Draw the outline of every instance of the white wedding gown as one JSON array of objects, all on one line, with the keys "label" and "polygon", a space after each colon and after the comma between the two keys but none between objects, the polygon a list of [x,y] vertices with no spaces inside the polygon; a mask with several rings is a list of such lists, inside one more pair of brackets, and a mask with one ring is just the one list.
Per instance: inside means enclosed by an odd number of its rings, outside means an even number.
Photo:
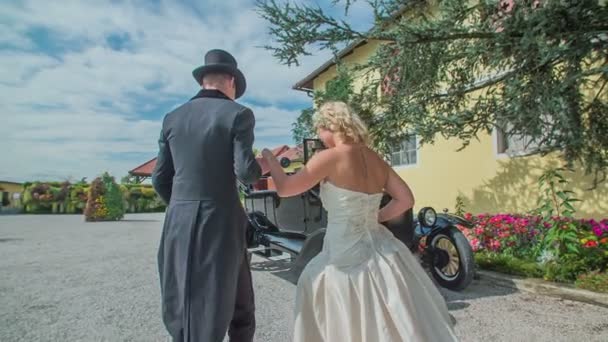
[{"label": "white wedding gown", "polygon": [[382,194],[369,194],[348,190],[324,181],[321,186],[321,195],[324,206],[328,212],[328,225],[322,252],[310,261],[302,273],[297,288],[293,342],[354,342],[457,341],[445,301],[427,274],[405,245],[394,237],[390,231],[376,221]]}]

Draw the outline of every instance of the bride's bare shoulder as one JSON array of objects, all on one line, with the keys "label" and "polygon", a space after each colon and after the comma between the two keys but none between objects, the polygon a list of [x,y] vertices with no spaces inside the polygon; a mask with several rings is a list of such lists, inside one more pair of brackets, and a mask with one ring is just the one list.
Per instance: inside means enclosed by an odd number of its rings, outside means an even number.
[{"label": "bride's bare shoulder", "polygon": [[315,156],[319,156],[325,158],[335,158],[340,155],[344,153],[345,152],[338,147],[330,147],[332,148],[327,148],[315,153]]},{"label": "bride's bare shoulder", "polygon": [[334,162],[341,152],[337,150],[337,148],[333,147],[335,148],[328,148],[315,153],[311,158],[308,163],[311,164],[324,164]]}]

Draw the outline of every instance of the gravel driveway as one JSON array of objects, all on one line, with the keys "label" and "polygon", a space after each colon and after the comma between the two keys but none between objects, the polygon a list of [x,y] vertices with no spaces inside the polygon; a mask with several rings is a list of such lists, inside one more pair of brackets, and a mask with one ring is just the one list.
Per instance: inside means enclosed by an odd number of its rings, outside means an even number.
[{"label": "gravel driveway", "polygon": [[[160,318],[158,281],[156,267],[156,251],[162,223],[162,214],[127,215],[125,221],[108,223],[84,223],[82,216],[0,216],[0,342],[22,341],[167,341]],[[475,281],[472,286],[462,293],[443,291],[452,314],[457,321],[457,332],[463,341],[608,341],[608,309],[580,303],[523,293]],[[254,257],[253,265],[258,327],[255,341],[268,342],[284,342],[289,340],[290,319],[295,287],[289,280],[286,264]]]}]

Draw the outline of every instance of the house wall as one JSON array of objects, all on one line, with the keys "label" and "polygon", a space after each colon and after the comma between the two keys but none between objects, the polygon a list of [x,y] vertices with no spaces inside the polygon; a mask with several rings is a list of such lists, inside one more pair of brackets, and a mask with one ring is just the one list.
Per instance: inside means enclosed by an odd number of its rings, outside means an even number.
[{"label": "house wall", "polygon": [[[418,208],[431,205],[437,209],[447,208],[453,212],[458,195],[462,198],[466,210],[475,213],[497,213],[501,212],[524,213],[537,207],[540,193],[537,178],[550,167],[559,167],[562,163],[557,154],[542,157],[538,155],[513,157],[496,153],[496,134],[481,134],[478,142],[473,142],[461,152],[456,150],[462,145],[458,139],[438,139],[434,144],[421,147],[418,152],[418,160],[416,165],[396,168],[397,172],[412,188],[416,198]],[[577,216],[584,218],[608,218],[608,181],[602,184],[594,190],[587,190],[591,187],[593,178],[585,175],[580,168],[573,173],[564,174],[569,182],[568,189],[575,192],[575,197],[584,201],[577,204]]]}]

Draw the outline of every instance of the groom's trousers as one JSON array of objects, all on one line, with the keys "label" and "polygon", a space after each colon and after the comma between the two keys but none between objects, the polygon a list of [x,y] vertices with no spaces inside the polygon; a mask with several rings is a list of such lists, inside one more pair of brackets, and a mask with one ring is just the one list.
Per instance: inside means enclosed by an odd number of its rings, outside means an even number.
[{"label": "groom's trousers", "polygon": [[158,256],[161,285],[163,320],[168,331],[175,342],[222,342],[227,332],[231,342],[251,342],[255,331],[254,298],[251,275],[244,242],[245,217],[228,203],[219,203],[215,201],[177,201],[171,201],[167,211]]},{"label": "groom's trousers", "polygon": [[243,261],[241,264],[237,286],[237,291],[234,311],[228,334],[230,338],[230,342],[252,342],[255,330],[255,308],[253,287],[252,282],[252,278],[250,270],[248,258],[246,254]]}]

